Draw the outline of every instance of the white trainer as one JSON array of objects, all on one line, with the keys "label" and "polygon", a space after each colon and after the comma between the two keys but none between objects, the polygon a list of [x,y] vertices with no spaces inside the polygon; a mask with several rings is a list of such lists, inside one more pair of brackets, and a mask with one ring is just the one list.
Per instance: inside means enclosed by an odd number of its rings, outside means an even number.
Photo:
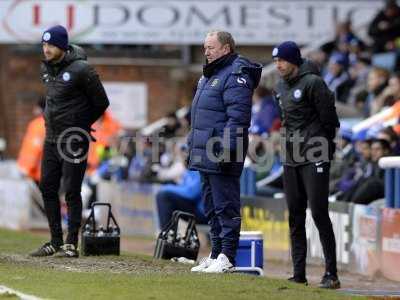
[{"label": "white trainer", "polygon": [[205,257],[201,258],[198,265],[192,268],[191,267],[191,272],[202,272],[212,264],[217,259],[213,259],[209,257]]},{"label": "white trainer", "polygon": [[234,267],[230,262],[228,258],[225,254],[221,253],[213,263],[207,268],[202,272],[207,273],[227,273],[232,272],[234,271]]}]

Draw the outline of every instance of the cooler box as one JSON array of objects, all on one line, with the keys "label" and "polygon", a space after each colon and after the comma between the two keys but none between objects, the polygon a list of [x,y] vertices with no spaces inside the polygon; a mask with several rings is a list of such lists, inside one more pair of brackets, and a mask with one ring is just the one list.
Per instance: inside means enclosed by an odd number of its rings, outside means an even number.
[{"label": "cooler box", "polygon": [[242,231],[240,234],[240,238],[236,256],[236,266],[235,271],[241,272],[256,273],[263,276],[263,235],[261,231]]}]

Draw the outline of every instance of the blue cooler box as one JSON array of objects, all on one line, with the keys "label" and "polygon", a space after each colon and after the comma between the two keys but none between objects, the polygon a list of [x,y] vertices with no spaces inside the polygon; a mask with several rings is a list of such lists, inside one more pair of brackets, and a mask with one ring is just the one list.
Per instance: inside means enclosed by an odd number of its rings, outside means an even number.
[{"label": "blue cooler box", "polygon": [[241,272],[258,273],[259,275],[263,275],[263,235],[261,231],[242,231],[240,234],[239,246],[237,250],[236,258],[236,266],[235,270]]}]

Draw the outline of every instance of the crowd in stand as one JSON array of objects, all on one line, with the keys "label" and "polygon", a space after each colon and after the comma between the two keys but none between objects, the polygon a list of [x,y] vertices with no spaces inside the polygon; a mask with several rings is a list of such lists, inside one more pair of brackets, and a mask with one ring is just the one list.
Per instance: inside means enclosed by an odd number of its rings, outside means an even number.
[{"label": "crowd in stand", "polygon": [[[341,128],[338,134],[337,148],[331,170],[331,180],[330,189],[333,200],[364,204],[368,204],[384,197],[384,171],[379,167],[378,162],[381,157],[399,155],[399,137],[400,131],[399,122],[400,114],[398,102],[400,98],[400,8],[395,1],[387,1],[384,9],[378,13],[368,27],[369,41],[364,41],[353,32],[350,20],[337,25],[335,39],[309,54],[309,58],[319,65],[322,77],[327,85],[336,95],[336,105],[338,114],[341,119]],[[276,127],[266,125],[258,126],[259,119],[267,121],[275,116],[275,110],[269,109],[262,110],[255,108],[252,126],[252,134],[273,138]],[[257,194],[272,196],[280,192],[282,187],[278,176],[283,171],[275,166],[270,172],[278,175],[273,181],[262,179],[258,183],[266,182],[267,186],[257,185]],[[383,114],[390,109],[390,118],[383,118],[374,123],[359,130],[352,130],[353,125],[358,121]],[[258,107],[268,107],[268,103],[272,103],[268,95],[261,100],[257,100]],[[268,117],[261,116],[267,110]],[[260,144],[259,139],[253,139],[256,143]]]},{"label": "crowd in stand", "polygon": [[[400,109],[394,110],[393,118],[354,132],[351,127],[356,123],[394,107],[400,98],[400,10],[395,1],[387,1],[384,9],[378,13],[369,26],[368,30],[369,40],[364,41],[353,32],[350,20],[337,25],[336,38],[308,56],[320,66],[321,75],[329,88],[336,94],[338,115],[341,119],[341,128],[338,134],[337,148],[331,170],[331,193],[337,201],[367,204],[384,196],[384,171],[378,167],[378,160],[384,156],[400,154],[399,125]],[[121,128],[114,124],[108,130],[107,141],[94,148],[95,161],[89,161],[89,174],[86,182],[93,192],[100,178],[114,181],[129,180],[141,182],[162,184],[157,196],[160,223],[162,227],[167,224],[173,211],[179,209],[195,214],[198,222],[205,222],[200,192],[200,174],[186,169],[186,136],[189,131],[190,111],[182,117],[177,117],[175,113],[168,114],[166,124],[160,132],[159,150],[155,156],[154,141],[148,136],[142,136],[134,140],[119,134]],[[245,167],[255,171],[256,194],[264,196],[274,197],[282,192],[282,166],[280,158],[280,109],[274,98],[273,84],[269,86],[263,85],[255,91],[253,99],[249,152],[245,162]]]}]

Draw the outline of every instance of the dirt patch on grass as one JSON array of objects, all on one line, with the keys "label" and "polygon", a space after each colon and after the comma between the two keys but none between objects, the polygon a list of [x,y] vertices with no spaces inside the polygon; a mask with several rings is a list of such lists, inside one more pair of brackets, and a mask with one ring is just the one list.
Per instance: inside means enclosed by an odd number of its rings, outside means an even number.
[{"label": "dirt patch on grass", "polygon": [[100,272],[123,273],[139,274],[152,273],[172,274],[189,272],[189,267],[178,263],[150,259],[133,256],[107,256],[97,257],[93,256],[76,258],[60,258],[52,257],[36,258],[25,255],[7,254],[0,254],[0,261],[7,263],[18,264],[26,266],[28,265],[76,272]]}]

